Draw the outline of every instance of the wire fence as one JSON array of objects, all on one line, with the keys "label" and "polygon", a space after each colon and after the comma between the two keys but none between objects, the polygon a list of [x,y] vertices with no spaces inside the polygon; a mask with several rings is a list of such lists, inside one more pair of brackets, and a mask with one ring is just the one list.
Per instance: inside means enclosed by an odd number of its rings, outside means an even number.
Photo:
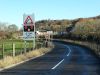
[{"label": "wire fence", "polygon": [[26,42],[20,42],[22,43],[18,42],[17,43],[15,42],[11,43],[7,42],[8,43],[3,42],[5,43],[0,43],[0,59],[1,59],[7,56],[13,56],[13,57],[18,55],[23,54],[27,52],[32,51],[32,50],[41,48],[42,47],[46,47],[45,42],[46,41],[41,40],[43,41],[36,41],[35,48],[33,49],[33,43],[34,42],[30,42],[24,43]]}]

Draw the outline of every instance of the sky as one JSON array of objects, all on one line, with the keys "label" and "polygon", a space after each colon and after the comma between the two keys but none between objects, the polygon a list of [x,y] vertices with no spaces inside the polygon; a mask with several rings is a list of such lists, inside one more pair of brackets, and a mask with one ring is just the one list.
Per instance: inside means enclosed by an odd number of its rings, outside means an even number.
[{"label": "sky", "polygon": [[0,0],[0,22],[4,22],[10,24],[15,24],[19,27],[21,27],[23,23],[23,14],[29,14],[29,15],[34,13],[35,17],[35,21],[43,20],[48,19],[59,19],[57,20],[64,19],[69,19],[84,18],[96,16],[100,15],[100,0]]}]

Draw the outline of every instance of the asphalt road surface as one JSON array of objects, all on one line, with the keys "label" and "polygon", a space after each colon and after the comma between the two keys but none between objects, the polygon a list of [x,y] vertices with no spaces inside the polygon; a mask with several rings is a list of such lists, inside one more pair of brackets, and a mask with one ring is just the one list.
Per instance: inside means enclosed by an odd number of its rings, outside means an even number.
[{"label": "asphalt road surface", "polygon": [[54,42],[55,46],[55,48],[50,52],[49,53],[37,58],[24,63],[16,66],[12,68],[4,70],[0,72],[0,75],[100,75],[100,59],[95,56],[91,51],[86,48],[84,48],[82,47],[69,44],[63,44],[58,42]]}]

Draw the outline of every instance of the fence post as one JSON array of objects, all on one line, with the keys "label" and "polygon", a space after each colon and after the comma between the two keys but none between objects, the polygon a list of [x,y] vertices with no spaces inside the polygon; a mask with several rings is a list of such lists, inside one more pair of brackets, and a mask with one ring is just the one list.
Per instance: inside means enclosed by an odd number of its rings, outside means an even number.
[{"label": "fence post", "polygon": [[2,56],[3,60],[5,55],[4,54],[4,42],[2,45]]},{"label": "fence post", "polygon": [[15,55],[15,44],[13,42],[13,58]]},{"label": "fence post", "polygon": [[24,43],[20,44],[22,45],[21,52],[20,54],[22,55],[24,51]]},{"label": "fence post", "polygon": [[26,54],[26,50],[27,46],[26,45],[26,40],[24,43],[24,54]]}]

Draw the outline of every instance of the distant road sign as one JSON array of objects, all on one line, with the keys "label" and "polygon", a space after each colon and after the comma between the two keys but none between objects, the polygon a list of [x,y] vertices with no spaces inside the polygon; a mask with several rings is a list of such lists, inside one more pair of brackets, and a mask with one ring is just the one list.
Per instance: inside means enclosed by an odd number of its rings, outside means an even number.
[{"label": "distant road sign", "polygon": [[22,39],[27,40],[34,40],[35,36],[35,26],[34,15],[25,15],[24,13],[23,18],[23,36],[24,38]]},{"label": "distant road sign", "polygon": [[24,25],[33,25],[33,21],[31,17],[32,16],[27,16],[24,22]]}]

